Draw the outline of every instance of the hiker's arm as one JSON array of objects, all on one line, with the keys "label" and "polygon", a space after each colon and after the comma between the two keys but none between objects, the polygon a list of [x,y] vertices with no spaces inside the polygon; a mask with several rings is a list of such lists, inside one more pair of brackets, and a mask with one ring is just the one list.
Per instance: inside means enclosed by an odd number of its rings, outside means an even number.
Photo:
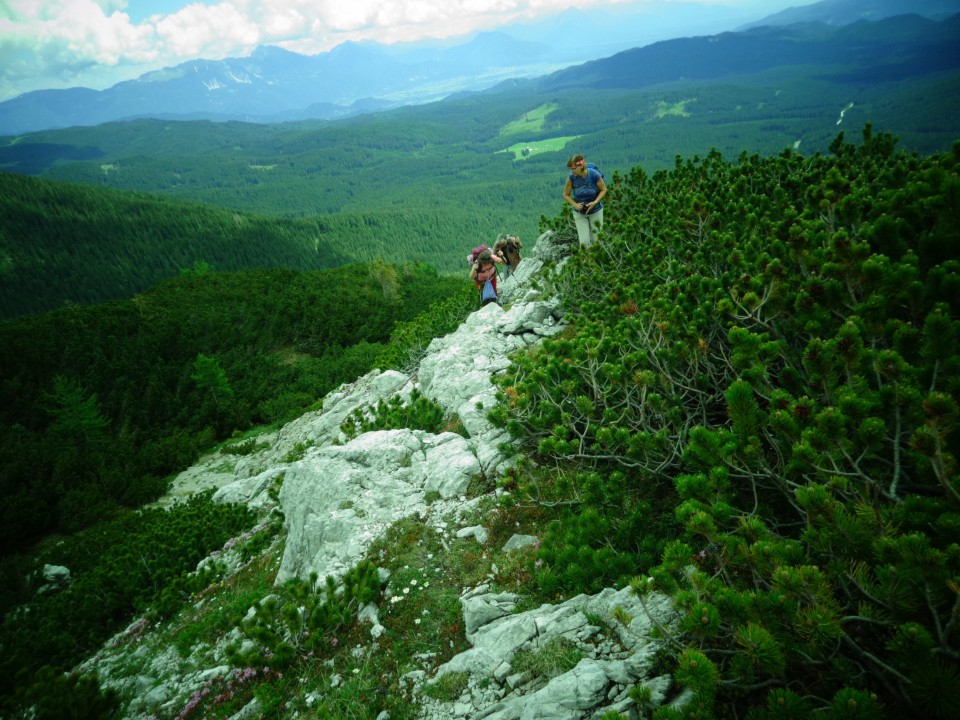
[{"label": "hiker's arm", "polygon": [[572,183],[568,176],[565,184],[563,194],[565,201],[571,205],[575,209],[579,209],[580,203],[573,199],[571,195],[572,189]]},{"label": "hiker's arm", "polygon": [[607,187],[603,178],[597,179],[596,185],[598,189],[598,195],[594,202],[600,202],[607,193]]},{"label": "hiker's arm", "polygon": [[472,267],[469,275],[470,279],[474,279],[475,280],[477,275],[478,269],[478,264],[474,263]]}]

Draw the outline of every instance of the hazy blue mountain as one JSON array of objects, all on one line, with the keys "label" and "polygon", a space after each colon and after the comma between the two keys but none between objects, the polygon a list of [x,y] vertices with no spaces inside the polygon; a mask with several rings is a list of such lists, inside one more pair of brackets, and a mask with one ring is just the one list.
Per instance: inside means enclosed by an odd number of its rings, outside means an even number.
[{"label": "hazy blue mountain", "polygon": [[147,74],[102,91],[83,89],[35,91],[0,104],[0,135],[79,125],[94,125],[113,120],[140,117],[229,119],[264,122],[307,117],[331,119],[392,106],[437,99],[465,87],[483,88],[511,75],[529,75],[531,66],[543,73],[557,68],[549,63],[548,48],[499,33],[483,33],[458,46],[435,49],[412,46],[391,52],[376,43],[343,43],[329,52],[307,57],[275,47],[260,47],[248,57],[214,61],[196,60]]},{"label": "hazy blue mountain", "polygon": [[555,16],[533,23],[518,23],[501,29],[515,38],[528,40],[549,46],[558,60],[567,60],[578,63],[607,56],[626,49],[644,46],[659,41],[694,35],[709,35],[735,29],[757,14],[720,5],[683,2],[685,3],[654,4],[644,3],[615,6],[603,10],[571,8]]},{"label": "hazy blue mountain", "polygon": [[[636,87],[683,77],[716,77],[735,72],[750,72],[791,61],[791,52],[821,60],[843,51],[841,39],[812,40],[803,30],[785,34],[720,32],[744,26],[744,12],[707,4],[673,3],[653,8],[643,2],[604,10],[569,10],[537,23],[514,24],[500,32],[482,33],[447,43],[431,42],[384,46],[373,43],[345,43],[326,53],[308,56],[273,47],[260,47],[247,57],[216,61],[198,60],[159,70],[101,91],[82,88],[34,91],[0,103],[0,136],[141,117],[269,122],[314,118],[333,119],[409,104],[437,100],[459,92],[483,90],[508,79],[547,77],[546,83],[572,88],[596,82],[599,87]],[[784,11],[752,25],[778,25],[798,21],[837,26],[867,18],[874,20],[908,12],[928,18],[942,17],[951,9],[960,10],[958,0],[827,0],[810,6]],[[956,55],[955,48],[946,48],[946,55]],[[817,47],[800,47],[801,40]]]},{"label": "hazy blue mountain", "polygon": [[760,21],[747,24],[744,29],[765,25],[783,25],[808,22],[821,22],[833,25],[846,25],[862,20],[875,21],[894,16],[909,14],[916,14],[933,19],[943,19],[960,11],[960,2],[956,0],[823,0],[822,2],[800,7],[789,8],[769,16]]},{"label": "hazy blue mountain", "polygon": [[408,80],[380,49],[348,43],[322,55],[306,56],[271,47],[260,47],[247,58],[233,58],[221,61],[194,61],[146,74],[135,80],[123,82],[103,91],[77,90],[32,92],[0,104],[0,132],[11,134],[35,129],[98,124],[116,119],[138,117],[169,117],[255,120],[280,118],[285,111],[312,109],[312,117],[339,117],[366,110],[352,110],[357,86],[365,87],[364,96],[378,95]]},{"label": "hazy blue mountain", "polygon": [[747,31],[672,40],[622,52],[613,56],[562,70],[530,82],[530,86],[542,92],[578,88],[607,89],[636,89],[667,82],[709,80],[730,76],[746,76],[777,68],[793,66],[836,66],[837,80],[873,83],[919,76],[960,67],[960,18],[959,14],[940,22],[914,15],[890,17],[876,22],[861,21],[840,27],[819,23],[800,23],[787,26],[764,25]]}]

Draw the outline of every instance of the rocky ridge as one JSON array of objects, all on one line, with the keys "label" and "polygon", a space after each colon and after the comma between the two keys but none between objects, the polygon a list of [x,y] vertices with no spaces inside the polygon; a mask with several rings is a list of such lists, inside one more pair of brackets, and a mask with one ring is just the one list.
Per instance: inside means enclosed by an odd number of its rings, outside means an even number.
[{"label": "rocky ridge", "polygon": [[[501,302],[476,310],[453,334],[432,341],[415,372],[374,371],[328,395],[321,408],[256,439],[259,451],[237,459],[214,454],[180,474],[162,504],[175,503],[200,490],[215,489],[215,501],[244,503],[266,514],[277,508],[284,516],[285,544],[276,582],[312,575],[339,577],[361,560],[376,540],[397,520],[413,516],[453,536],[474,538],[482,545],[488,541],[485,527],[466,523],[483,496],[467,498],[467,489],[476,477],[495,478],[511,464],[503,449],[507,436],[485,418],[496,395],[490,377],[509,366],[509,355],[564,330],[559,300],[534,287],[546,263],[564,263],[570,247],[550,232],[543,234],[515,274],[501,284]],[[578,720],[605,716],[639,718],[664,701],[671,684],[669,677],[657,675],[655,657],[661,646],[652,629],[671,624],[674,614],[667,598],[654,594],[641,598],[629,588],[613,589],[518,613],[519,595],[495,591],[492,573],[487,582],[465,589],[460,600],[469,649],[440,666],[410,672],[403,680],[416,691],[422,720],[461,718],[499,720]],[[231,676],[225,648],[241,636],[239,628],[213,645],[199,643],[185,660],[172,649],[154,645],[143,620],[118,635],[80,669],[98,672],[102,684],[134,699],[127,705],[125,718],[172,717],[213,678]],[[434,434],[417,430],[374,431],[347,441],[339,426],[353,411],[416,390],[459,419],[463,431]],[[568,670],[525,668],[517,660],[553,650],[570,649],[578,662]],[[362,609],[360,618],[369,624],[370,645],[357,652],[375,652],[377,639],[385,632],[374,605]],[[422,691],[446,677],[460,678],[463,689],[452,701]],[[507,551],[538,543],[537,538],[517,535],[508,544]],[[256,700],[230,720],[259,717]],[[241,560],[227,547],[216,560],[237,566]]]}]

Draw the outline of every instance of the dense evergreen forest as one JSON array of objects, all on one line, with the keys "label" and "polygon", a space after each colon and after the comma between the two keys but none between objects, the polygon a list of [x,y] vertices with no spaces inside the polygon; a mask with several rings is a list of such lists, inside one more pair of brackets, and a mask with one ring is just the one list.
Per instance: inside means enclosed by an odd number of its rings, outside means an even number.
[{"label": "dense evergreen forest", "polygon": [[86,305],[125,299],[161,281],[200,267],[226,271],[280,267],[304,271],[348,265],[352,257],[325,239],[315,221],[258,216],[174,200],[154,194],[122,192],[69,183],[45,181],[9,173],[0,173],[0,320],[57,308],[69,303]]},{"label": "dense evergreen forest", "polygon": [[[641,598],[654,589],[673,595],[682,613],[671,639],[669,671],[693,696],[684,709],[659,708],[657,720],[704,718],[956,718],[960,702],[960,477],[957,472],[960,384],[960,142],[949,152],[922,156],[896,151],[896,139],[867,127],[859,147],[836,138],[827,154],[746,155],[731,163],[718,152],[676,161],[674,168],[649,175],[639,168],[614,182],[604,240],[579,256],[556,281],[576,322],[570,334],[546,341],[497,380],[504,402],[494,414],[529,455],[509,486],[548,528],[539,556],[538,585],[561,597],[630,584]],[[562,233],[568,224],[562,215],[552,225]]]},{"label": "dense evergreen forest", "polygon": [[330,390],[367,372],[382,354],[397,322],[411,320],[435,302],[473,290],[464,279],[443,278],[426,266],[371,264],[308,272],[281,269],[238,272],[196,272],[164,282],[127,300],[86,307],[77,305],[0,324],[0,516],[0,553],[22,550],[49,533],[77,531],[126,507],[137,507],[158,497],[166,488],[169,475],[189,465],[200,451],[255,426],[280,423],[302,414]]}]

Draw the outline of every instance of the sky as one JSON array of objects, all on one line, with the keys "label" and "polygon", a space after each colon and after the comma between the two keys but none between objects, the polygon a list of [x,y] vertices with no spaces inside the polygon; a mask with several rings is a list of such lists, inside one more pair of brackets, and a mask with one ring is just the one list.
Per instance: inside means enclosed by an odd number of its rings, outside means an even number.
[{"label": "sky", "polygon": [[771,14],[786,7],[812,4],[812,0],[0,0],[0,102],[33,90],[84,87],[100,90],[150,71],[197,59],[218,60],[229,57],[245,57],[260,45],[273,45],[307,55],[325,52],[346,41],[373,40],[384,44],[456,37],[517,22],[537,21],[572,7],[588,9],[695,2]]}]

